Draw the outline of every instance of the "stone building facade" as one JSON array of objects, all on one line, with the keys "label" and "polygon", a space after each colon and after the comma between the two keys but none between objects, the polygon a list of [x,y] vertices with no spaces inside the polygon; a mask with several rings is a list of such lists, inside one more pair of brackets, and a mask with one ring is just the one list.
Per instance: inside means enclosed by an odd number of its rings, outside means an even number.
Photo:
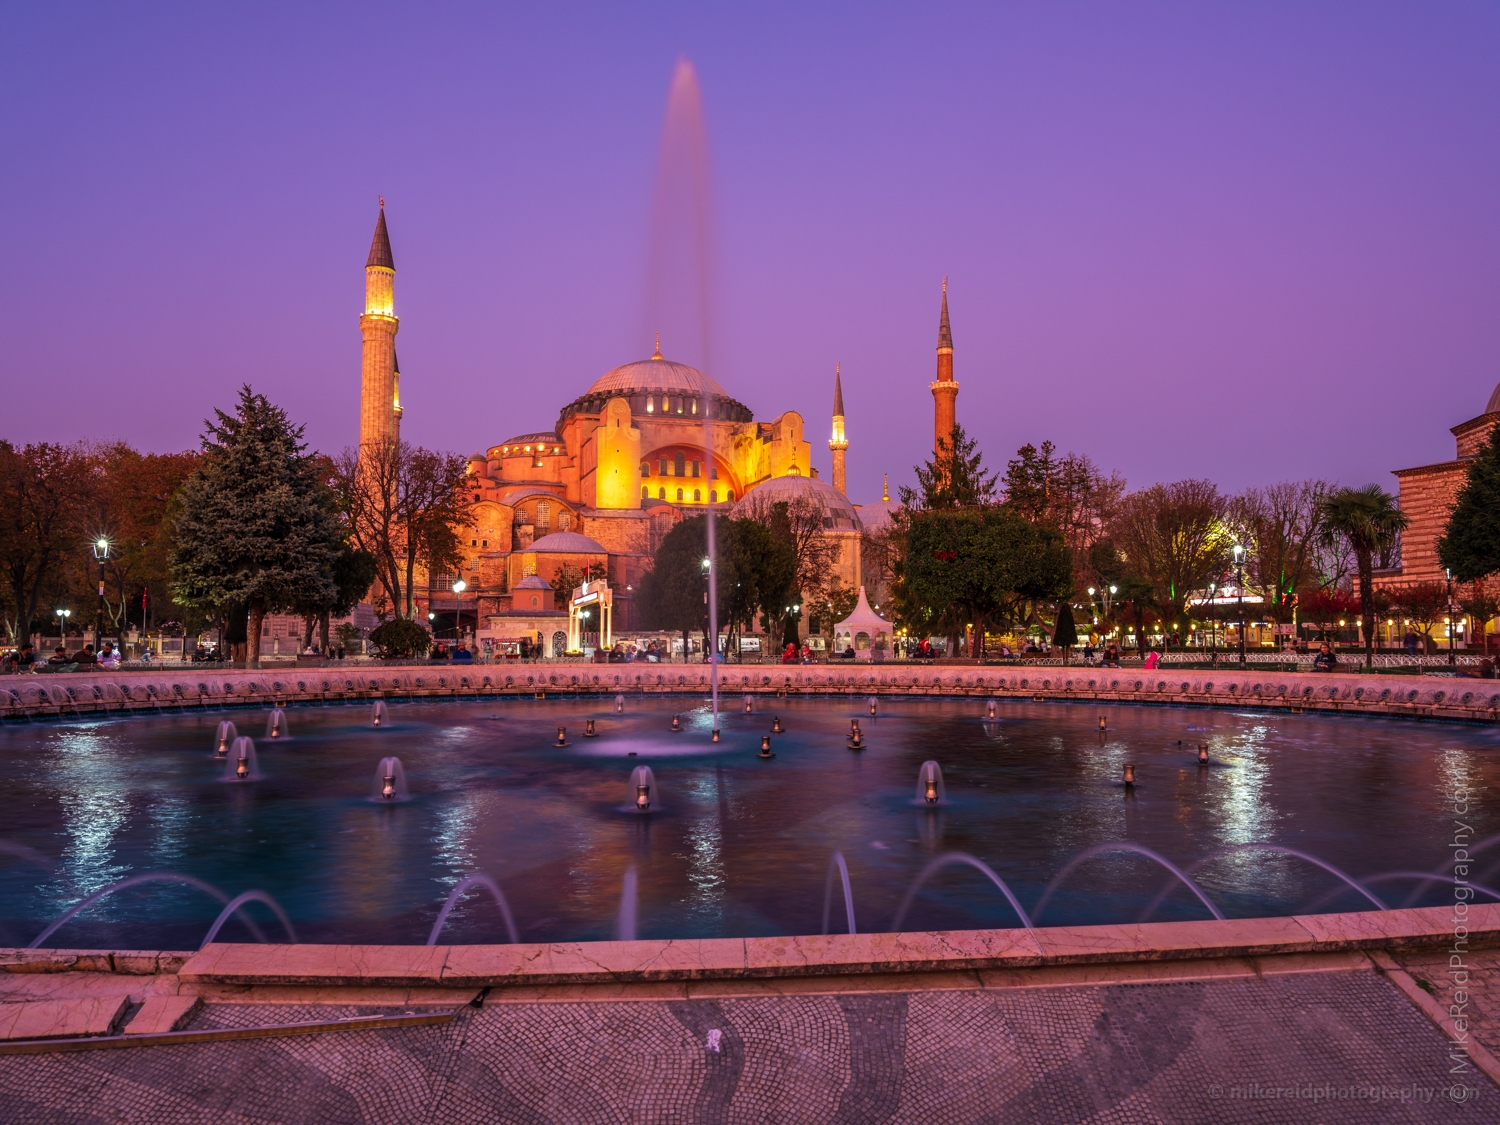
[{"label": "stone building facade", "polygon": [[[801,415],[791,409],[763,422],[705,372],[664,357],[659,338],[652,356],[609,370],[561,408],[552,428],[512,436],[470,456],[466,472],[474,519],[460,573],[420,573],[417,594],[420,620],[430,614],[438,629],[451,629],[456,613],[466,622],[502,619],[516,611],[511,594],[528,577],[551,581],[560,571],[602,568],[615,593],[616,631],[640,628],[632,596],[663,537],[677,522],[711,506],[721,514],[743,513],[764,502],[801,500],[821,513],[824,531],[838,546],[837,578],[850,587],[861,585],[861,517],[846,495],[844,465],[848,442],[840,373],[836,368],[830,449],[836,466],[833,485],[818,479]],[[382,202],[367,266],[361,377],[361,444],[390,439],[400,435],[399,367],[395,353],[394,261]],[[935,432],[944,437],[954,426],[956,392],[945,280],[940,317],[937,381],[933,383]],[[888,518],[889,497],[874,507],[879,518]],[[451,588],[460,577],[467,587],[456,597]]]}]

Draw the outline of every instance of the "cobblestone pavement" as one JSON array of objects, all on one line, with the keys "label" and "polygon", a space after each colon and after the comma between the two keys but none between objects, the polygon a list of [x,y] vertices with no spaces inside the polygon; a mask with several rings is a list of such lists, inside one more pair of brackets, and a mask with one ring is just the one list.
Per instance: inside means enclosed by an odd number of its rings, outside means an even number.
[{"label": "cobblestone pavement", "polygon": [[1459,1002],[1473,1037],[1495,1054],[1500,1057],[1500,950],[1485,950],[1462,953],[1460,965],[1450,964],[1451,953],[1447,950],[1402,954],[1397,959],[1420,985],[1425,985],[1440,1004],[1447,1008]]},{"label": "cobblestone pavement", "polygon": [[[1456,1102],[1446,1040],[1405,998],[1374,972],[1327,972],[1257,978],[1080,987],[738,998],[673,1002],[498,1004],[464,1011],[452,1025],[33,1056],[0,1057],[0,1121],[86,1123],[434,1122],[451,1123],[776,1123],[1183,1122],[1500,1121],[1500,1090],[1472,1071],[1459,1085],[1468,1092]],[[194,1019],[193,1028],[289,1022],[367,1013],[369,1008],[210,1004]]]}]

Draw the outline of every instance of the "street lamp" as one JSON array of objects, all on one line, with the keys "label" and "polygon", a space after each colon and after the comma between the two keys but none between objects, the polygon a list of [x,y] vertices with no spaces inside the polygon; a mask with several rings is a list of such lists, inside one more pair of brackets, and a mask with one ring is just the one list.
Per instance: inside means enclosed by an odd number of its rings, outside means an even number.
[{"label": "street lamp", "polygon": [[93,552],[99,566],[98,598],[96,616],[96,625],[94,635],[94,649],[96,654],[101,651],[102,630],[104,602],[105,564],[109,554],[110,544],[107,538],[102,536],[93,543]]},{"label": "street lamp", "polygon": [[71,609],[58,609],[54,611],[58,618],[59,622],[60,643],[65,645],[65,639],[67,620],[71,615]]},{"label": "street lamp", "polygon": [[1239,623],[1239,665],[1243,668],[1246,663],[1246,625],[1244,613],[1243,592],[1243,563],[1246,549],[1240,544],[1235,544],[1233,548],[1234,562],[1236,570],[1237,612]]},{"label": "street lamp", "polygon": [[462,641],[461,618],[461,594],[467,588],[466,582],[460,577],[453,585],[452,589],[455,595],[455,624],[456,636],[461,644]]},{"label": "street lamp", "polygon": [[1451,666],[1456,664],[1456,655],[1454,647],[1454,634],[1453,619],[1456,614],[1456,608],[1452,595],[1452,583],[1451,570],[1445,568],[1447,599],[1447,608],[1449,616],[1446,621],[1449,645],[1448,662]]}]

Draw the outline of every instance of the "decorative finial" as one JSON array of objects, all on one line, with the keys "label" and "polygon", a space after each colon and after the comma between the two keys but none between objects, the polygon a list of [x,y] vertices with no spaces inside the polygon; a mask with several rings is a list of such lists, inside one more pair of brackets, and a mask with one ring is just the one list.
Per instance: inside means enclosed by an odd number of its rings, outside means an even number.
[{"label": "decorative finial", "polygon": [[946,294],[947,283],[947,279],[946,274],[943,279],[942,286],[942,290],[943,294]]},{"label": "decorative finial", "polygon": [[887,474],[883,474],[883,493],[882,500],[889,502],[888,472]]},{"label": "decorative finial", "polygon": [[384,203],[384,198],[382,192],[379,196],[379,206],[383,211]]},{"label": "decorative finial", "polygon": [[664,358],[661,352],[660,345],[660,336],[658,331],[655,335],[655,349],[651,359],[660,361]]}]

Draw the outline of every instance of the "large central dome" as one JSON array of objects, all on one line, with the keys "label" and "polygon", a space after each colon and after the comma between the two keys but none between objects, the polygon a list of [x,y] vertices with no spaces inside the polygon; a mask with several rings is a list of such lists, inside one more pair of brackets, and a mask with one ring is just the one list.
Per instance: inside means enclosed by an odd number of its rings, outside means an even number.
[{"label": "large central dome", "polygon": [[686,395],[699,398],[706,396],[728,398],[727,392],[714,380],[694,367],[659,358],[652,358],[623,365],[608,372],[593,383],[587,394],[628,395],[636,391]]},{"label": "large central dome", "polygon": [[569,417],[577,413],[598,414],[610,399],[620,397],[628,400],[633,414],[641,417],[654,416],[664,422],[681,414],[683,420],[697,420],[700,410],[706,411],[707,418],[737,422],[753,421],[752,411],[733,398],[713,379],[694,367],[667,360],[658,352],[650,358],[614,368],[595,381],[586,393],[563,408],[558,423],[559,431]]}]

